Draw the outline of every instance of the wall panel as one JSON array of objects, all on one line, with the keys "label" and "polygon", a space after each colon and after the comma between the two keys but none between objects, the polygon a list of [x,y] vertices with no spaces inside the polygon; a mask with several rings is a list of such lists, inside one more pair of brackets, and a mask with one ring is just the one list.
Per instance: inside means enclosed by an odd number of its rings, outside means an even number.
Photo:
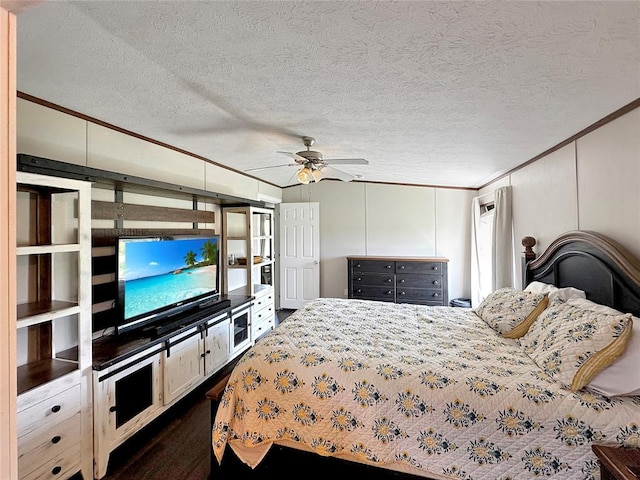
[{"label": "wall panel", "polygon": [[366,220],[367,224],[366,249],[367,255],[430,256],[435,255],[436,230],[435,225],[435,188],[393,185],[373,184],[366,184]]},{"label": "wall panel", "polygon": [[87,152],[86,148],[87,122],[83,120],[23,99],[17,99],[17,152],[85,166],[87,165]]},{"label": "wall panel", "polygon": [[206,180],[204,189],[210,191],[256,200],[258,199],[259,185],[259,181],[253,178],[238,174],[230,170],[208,163],[204,163],[205,167],[205,176]]},{"label": "wall panel", "polygon": [[578,225],[575,144],[571,143],[522,169],[516,171],[511,174],[512,195],[514,222],[514,234],[517,280],[516,285],[520,286],[521,270],[520,253],[524,250],[521,241],[524,236],[532,236],[536,238],[537,244],[534,249],[538,253],[542,253],[556,237],[567,231],[577,229]]},{"label": "wall panel", "polygon": [[636,109],[577,140],[579,225],[581,229],[598,231],[613,238],[632,251],[635,255],[640,256],[640,186],[640,109]]},{"label": "wall panel", "polygon": [[87,136],[87,166],[110,171],[202,189],[204,189],[205,162],[201,160],[114,130],[92,123],[88,123]]},{"label": "wall panel", "polygon": [[471,290],[470,285],[470,270],[471,252],[470,248],[471,222],[471,202],[477,192],[473,190],[464,190],[439,188],[435,190],[436,204],[436,220],[435,224],[436,242],[436,255],[448,258],[449,298],[469,298]]}]

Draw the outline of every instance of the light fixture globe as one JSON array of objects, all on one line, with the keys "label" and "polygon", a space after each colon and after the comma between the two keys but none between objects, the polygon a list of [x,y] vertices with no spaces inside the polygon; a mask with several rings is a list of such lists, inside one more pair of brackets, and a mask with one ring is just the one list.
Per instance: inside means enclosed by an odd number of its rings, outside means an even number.
[{"label": "light fixture globe", "polygon": [[311,171],[308,167],[304,167],[300,170],[299,170],[296,176],[299,182],[303,184],[308,184],[310,181],[312,177],[311,176]]}]

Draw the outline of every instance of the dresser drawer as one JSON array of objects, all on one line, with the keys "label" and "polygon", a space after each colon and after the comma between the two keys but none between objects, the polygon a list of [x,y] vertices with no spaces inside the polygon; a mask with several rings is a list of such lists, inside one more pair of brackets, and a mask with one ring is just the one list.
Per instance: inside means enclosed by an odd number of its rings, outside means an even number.
[{"label": "dresser drawer", "polygon": [[388,273],[393,274],[395,267],[395,261],[364,260],[351,260],[351,270],[353,275],[356,275],[361,272],[384,273]]},{"label": "dresser drawer", "polygon": [[399,261],[395,261],[396,265],[395,270],[396,273],[422,273],[424,274],[429,273],[442,274],[443,267],[441,262],[433,262]]},{"label": "dresser drawer", "polygon": [[396,284],[399,289],[401,287],[406,288],[429,288],[442,290],[443,280],[442,276],[438,274],[398,274],[396,280]]},{"label": "dresser drawer", "polygon": [[398,287],[396,293],[396,301],[400,303],[411,303],[418,302],[422,303],[427,302],[432,305],[442,305],[444,301],[443,294],[441,289],[404,288]]},{"label": "dresser drawer", "polygon": [[[19,438],[18,445],[18,465],[20,478],[24,478],[32,472],[39,469],[44,465],[48,465],[53,459],[65,457],[67,451],[72,451],[81,440],[81,415],[77,414],[57,424],[47,428],[36,429],[30,433]],[[79,462],[79,456],[74,458]]]},{"label": "dresser drawer", "polygon": [[80,385],[77,385],[56,395],[54,395],[40,402],[17,413],[17,425],[19,437],[27,434],[36,429],[45,428],[56,424],[81,412],[81,396]]},{"label": "dresser drawer", "polygon": [[352,278],[354,288],[364,285],[367,286],[393,286],[394,282],[394,275],[391,273],[379,273],[361,272],[363,273],[355,274]]},{"label": "dresser drawer", "polygon": [[360,286],[352,288],[352,298],[377,300],[395,302],[395,288],[393,287]]}]

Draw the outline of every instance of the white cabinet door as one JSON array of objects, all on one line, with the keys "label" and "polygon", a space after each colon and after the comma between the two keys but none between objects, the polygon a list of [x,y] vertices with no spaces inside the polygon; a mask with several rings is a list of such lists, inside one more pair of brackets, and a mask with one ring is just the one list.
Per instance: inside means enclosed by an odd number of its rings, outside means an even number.
[{"label": "white cabinet door", "polygon": [[225,315],[224,320],[218,322],[207,328],[205,336],[205,376],[211,375],[226,364],[229,358],[230,352],[230,319]]},{"label": "white cabinet door", "polygon": [[163,352],[164,394],[164,404],[167,405],[186,392],[190,390],[192,386],[198,383],[202,380],[203,376],[202,346],[201,335],[197,328],[193,328],[182,334],[178,335],[170,340],[169,348]]},{"label": "white cabinet door", "polygon": [[315,202],[305,203],[284,203],[279,205],[280,213],[280,308],[287,309],[297,309],[303,307],[307,302],[320,296],[320,272],[319,207],[319,203]]}]

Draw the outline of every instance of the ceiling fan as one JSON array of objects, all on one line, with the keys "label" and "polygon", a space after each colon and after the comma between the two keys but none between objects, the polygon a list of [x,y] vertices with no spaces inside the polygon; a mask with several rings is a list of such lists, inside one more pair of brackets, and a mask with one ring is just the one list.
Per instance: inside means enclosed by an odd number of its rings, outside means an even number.
[{"label": "ceiling fan", "polygon": [[294,153],[282,151],[276,152],[283,154],[292,158],[296,162],[293,163],[262,167],[245,170],[245,172],[249,172],[287,166],[292,166],[301,167],[296,174],[297,179],[303,184],[307,184],[313,181],[317,182],[324,178],[336,178],[343,181],[349,181],[362,176],[347,173],[333,167],[333,165],[368,165],[368,161],[362,158],[328,159],[324,159],[320,152],[309,149],[315,142],[314,137],[303,136],[302,140],[306,150],[301,151]]}]

